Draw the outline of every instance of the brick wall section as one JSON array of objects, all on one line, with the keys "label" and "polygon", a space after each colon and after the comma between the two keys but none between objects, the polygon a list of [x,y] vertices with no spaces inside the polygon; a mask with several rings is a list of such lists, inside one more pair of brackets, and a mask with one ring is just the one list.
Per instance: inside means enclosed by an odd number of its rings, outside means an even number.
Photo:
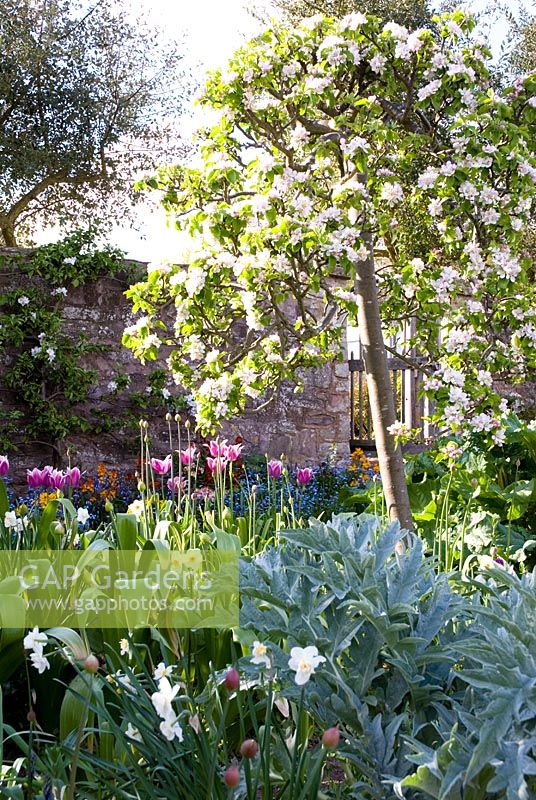
[{"label": "brick wall section", "polygon": [[[232,439],[241,435],[249,452],[268,453],[272,458],[284,453],[293,463],[310,464],[323,459],[334,444],[341,455],[347,454],[350,436],[349,415],[348,373],[346,363],[337,363],[311,371],[305,377],[305,388],[303,394],[295,394],[292,386],[284,385],[273,403],[259,412],[248,412],[242,417],[225,424],[222,433]],[[129,407],[128,390],[110,401],[107,385],[118,371],[129,374],[131,391],[144,391],[148,374],[157,366],[154,362],[144,368],[121,344],[122,329],[134,321],[129,303],[123,295],[128,283],[125,276],[118,275],[70,289],[64,304],[64,330],[75,337],[84,332],[91,341],[98,341],[111,347],[108,352],[90,357],[85,365],[98,370],[99,380],[87,404],[76,411],[119,415]],[[130,428],[109,433],[73,436],[61,443],[59,456],[65,461],[67,447],[71,449],[73,461],[91,473],[101,461],[111,466],[130,469],[136,465],[138,449],[137,435]],[[39,442],[24,443],[21,429],[20,450],[11,459],[16,476],[23,477],[27,467],[52,462],[52,451]],[[163,410],[149,419],[152,450],[155,455],[164,455],[169,449],[167,442],[167,427]],[[31,279],[10,267],[0,264],[0,294],[17,286],[44,285],[37,279]],[[0,379],[0,411],[20,408],[16,394],[5,390]],[[13,354],[0,351],[0,372],[10,364]],[[0,247],[0,257],[14,252]],[[172,393],[178,392],[170,380],[169,388]]]}]

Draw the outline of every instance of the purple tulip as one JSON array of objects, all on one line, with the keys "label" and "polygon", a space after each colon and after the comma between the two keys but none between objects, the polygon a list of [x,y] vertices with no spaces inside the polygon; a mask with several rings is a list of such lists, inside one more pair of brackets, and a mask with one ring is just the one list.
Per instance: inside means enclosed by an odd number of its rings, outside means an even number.
[{"label": "purple tulip", "polygon": [[171,493],[178,493],[179,489],[185,491],[187,487],[186,479],[177,476],[173,478],[173,482],[170,477],[167,482],[167,487]]},{"label": "purple tulip", "polygon": [[36,489],[41,487],[45,485],[44,483],[43,472],[37,468],[33,468],[32,470],[27,470],[27,479],[28,487],[32,489]]},{"label": "purple tulip", "polygon": [[75,467],[73,468],[68,468],[66,471],[66,484],[74,488],[78,488],[80,484],[81,472],[79,468]]},{"label": "purple tulip", "polygon": [[283,462],[279,460],[270,460],[268,463],[268,476],[274,479],[278,479],[281,477],[283,470]]},{"label": "purple tulip", "polygon": [[154,472],[158,475],[164,476],[171,470],[172,464],[172,454],[166,456],[165,459],[161,460],[154,458],[151,459],[151,466]]},{"label": "purple tulip", "polygon": [[210,458],[210,456],[207,460],[207,464],[211,473],[220,472],[224,470],[228,463],[225,458],[220,457]]},{"label": "purple tulip", "polygon": [[313,470],[309,468],[298,468],[296,474],[296,478],[297,482],[300,486],[304,486],[311,482],[314,476]]},{"label": "purple tulip", "polygon": [[0,456],[0,478],[3,478],[8,473],[9,469],[9,461],[7,456]]},{"label": "purple tulip", "polygon": [[197,457],[197,450],[195,445],[191,445],[184,450],[180,450],[180,457],[181,463],[185,466],[191,466],[194,462]]},{"label": "purple tulip", "polygon": [[41,481],[42,481],[41,485],[46,488],[54,488],[54,483],[52,478],[52,474],[54,471],[53,467],[46,465],[41,471]]},{"label": "purple tulip", "polygon": [[228,450],[227,442],[226,438],[220,442],[218,438],[209,442],[208,446],[210,454],[213,458],[223,457],[226,458]]},{"label": "purple tulip", "polygon": [[227,447],[226,459],[231,462],[237,461],[241,454],[243,449],[243,444],[238,444],[231,445]]},{"label": "purple tulip", "polygon": [[55,469],[50,472],[49,479],[52,482],[50,486],[56,489],[56,490],[63,491],[67,483],[67,477],[65,473],[61,471]]}]

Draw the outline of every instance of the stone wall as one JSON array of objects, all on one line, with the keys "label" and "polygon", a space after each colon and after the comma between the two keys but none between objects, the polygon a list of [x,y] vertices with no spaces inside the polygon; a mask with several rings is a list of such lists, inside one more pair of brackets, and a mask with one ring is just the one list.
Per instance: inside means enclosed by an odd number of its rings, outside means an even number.
[{"label": "stone wall", "polygon": [[[240,436],[244,441],[247,451],[265,453],[275,457],[283,453],[294,463],[313,463],[323,459],[334,444],[341,455],[348,453],[350,435],[348,377],[346,362],[327,365],[304,376],[305,388],[303,393],[295,394],[292,386],[284,385],[273,402],[260,412],[250,411],[240,418],[225,424],[222,433],[231,439]],[[98,371],[99,378],[87,404],[76,410],[96,420],[103,415],[121,416],[129,407],[129,392],[145,392],[148,374],[159,364],[152,363],[144,367],[120,344],[123,329],[134,321],[129,303],[123,295],[128,283],[126,276],[118,275],[69,289],[63,308],[64,331],[76,338],[83,332],[93,341],[98,341],[108,346],[107,353],[89,356],[83,366],[92,367]],[[23,419],[17,437],[19,450],[11,458],[16,473],[23,477],[26,467],[52,462],[65,463],[68,447],[73,461],[91,473],[100,461],[111,466],[130,469],[137,465],[138,439],[134,428],[126,426],[109,433],[77,434],[60,443],[56,452],[41,442],[25,442]],[[153,454],[164,455],[169,449],[164,407],[148,415]],[[31,279],[12,267],[0,265],[0,294],[17,286],[44,285],[37,279]],[[15,409],[25,410],[17,393],[6,391],[0,377],[0,413]],[[108,384],[118,372],[128,375],[130,379],[129,389],[111,398]],[[0,350],[0,374],[11,362],[14,354]],[[171,381],[167,387],[172,394],[180,392]],[[8,255],[11,251],[4,248],[0,255]]]}]

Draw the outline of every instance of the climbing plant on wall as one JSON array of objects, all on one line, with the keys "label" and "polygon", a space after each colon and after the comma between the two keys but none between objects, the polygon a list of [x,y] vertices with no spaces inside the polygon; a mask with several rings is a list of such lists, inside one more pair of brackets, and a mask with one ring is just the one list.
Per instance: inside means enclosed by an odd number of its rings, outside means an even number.
[{"label": "climbing plant on wall", "polygon": [[[59,443],[71,434],[108,431],[137,421],[140,410],[146,411],[149,405],[170,406],[174,401],[161,383],[161,370],[157,369],[148,378],[147,391],[134,394],[129,398],[129,410],[120,414],[93,411],[85,406],[101,380],[99,372],[87,365],[91,356],[110,350],[110,346],[101,342],[97,331],[93,334],[80,333],[74,338],[64,323],[64,307],[69,291],[76,287],[94,282],[105,276],[128,272],[134,275],[136,268],[124,261],[124,255],[117,249],[97,246],[98,230],[91,228],[84,231],[77,231],[61,241],[38,248],[4,256],[0,268],[21,277],[17,284],[0,295],[0,358],[3,362],[0,381],[0,387],[15,394],[19,409],[2,408],[0,422],[0,450],[16,449],[17,442],[26,441],[41,442],[57,449]],[[127,375],[115,373],[100,392],[113,406],[121,392],[128,390],[129,379]]]}]

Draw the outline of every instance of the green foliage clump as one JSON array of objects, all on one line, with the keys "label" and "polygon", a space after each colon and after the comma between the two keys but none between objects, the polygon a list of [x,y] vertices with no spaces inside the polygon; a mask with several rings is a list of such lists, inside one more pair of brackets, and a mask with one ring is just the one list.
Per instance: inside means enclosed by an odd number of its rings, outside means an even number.
[{"label": "green foliage clump", "polygon": [[[284,664],[288,648],[315,644],[326,660],[305,692],[305,705],[320,728],[340,724],[349,786],[344,796],[362,800],[402,798],[448,800],[514,800],[531,797],[536,789],[536,709],[532,692],[536,676],[536,572],[519,578],[497,565],[472,584],[450,585],[446,574],[436,575],[433,560],[425,557],[420,538],[403,536],[395,523],[382,532],[375,518],[340,515],[327,524],[312,520],[310,528],[282,533],[287,547],[270,549],[242,567],[242,625],[267,645],[276,669]],[[294,686],[285,696],[295,701],[298,690]]]},{"label": "green foliage clump", "polygon": [[[15,441],[20,438],[20,427],[23,422],[26,439],[54,445],[69,435],[78,432],[110,430],[126,421],[104,415],[86,415],[77,410],[87,400],[98,379],[97,371],[87,366],[88,357],[108,351],[109,347],[99,342],[96,335],[90,338],[83,334],[74,337],[64,328],[63,307],[68,288],[85,285],[102,277],[130,271],[134,275],[134,267],[125,267],[122,253],[115,248],[98,246],[99,230],[94,227],[72,233],[61,241],[39,247],[27,254],[13,254],[3,259],[3,267],[17,272],[23,279],[18,287],[0,294],[0,349],[8,360],[2,376],[4,386],[15,393],[24,410],[6,412],[0,424],[0,438],[5,452],[16,448]],[[116,390],[127,385],[127,376],[119,376],[115,382]]]}]

